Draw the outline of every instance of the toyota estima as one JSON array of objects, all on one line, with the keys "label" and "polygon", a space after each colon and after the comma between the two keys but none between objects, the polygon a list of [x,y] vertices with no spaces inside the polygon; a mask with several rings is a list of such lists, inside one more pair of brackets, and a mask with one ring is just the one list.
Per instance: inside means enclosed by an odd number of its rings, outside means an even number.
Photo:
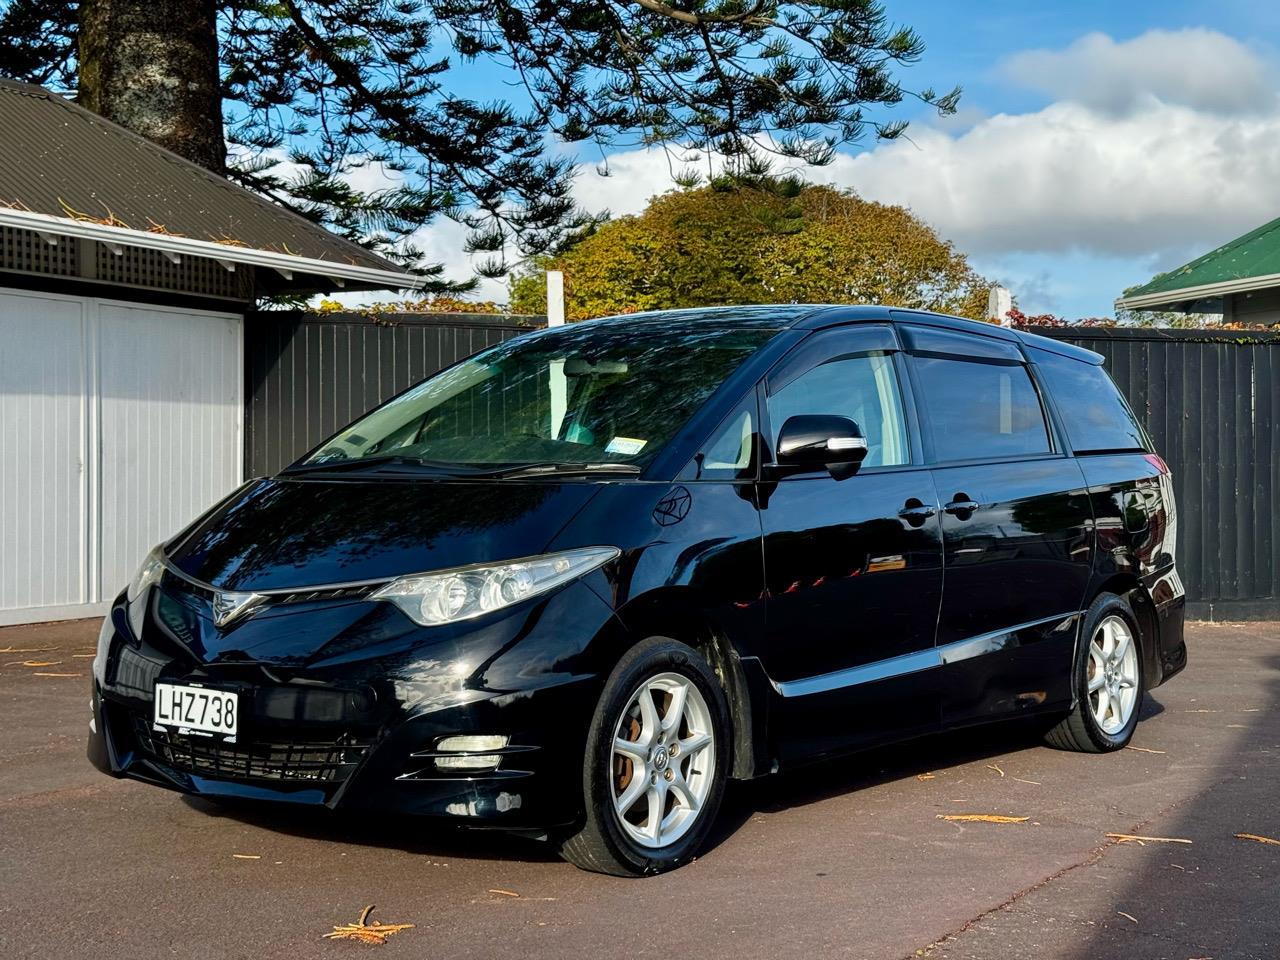
[{"label": "toyota estima", "polygon": [[728,778],[748,778],[897,739],[984,721],[1027,717],[1058,747],[1098,753],[1124,747],[1134,732],[1144,693],[1184,667],[1183,592],[1174,564],[1175,511],[1168,471],[1093,353],[1060,342],[945,316],[875,307],[773,306],[630,315],[527,334],[440,372],[360,419],[274,478],[251,481],[149,555],[105,621],[94,666],[90,757],[101,770],[196,794],[425,816],[551,838],[575,865],[619,875],[659,872],[688,861],[707,840]]}]

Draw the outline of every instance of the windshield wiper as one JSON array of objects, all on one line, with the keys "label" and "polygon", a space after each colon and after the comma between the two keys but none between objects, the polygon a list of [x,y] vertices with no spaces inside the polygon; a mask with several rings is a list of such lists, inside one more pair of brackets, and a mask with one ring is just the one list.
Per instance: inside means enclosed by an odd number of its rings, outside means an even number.
[{"label": "windshield wiper", "polygon": [[607,462],[591,462],[579,463],[554,461],[514,465],[492,469],[471,465],[431,460],[398,454],[376,456],[306,463],[281,471],[287,475],[335,472],[353,472],[390,466],[395,467],[402,466],[455,476],[484,479],[503,479],[515,477],[532,477],[548,475],[565,476],[583,476],[599,474],[639,475],[642,469],[632,464]]},{"label": "windshield wiper", "polygon": [[515,466],[486,473],[485,476],[501,479],[543,476],[579,476],[617,474],[638,475],[642,472],[640,468],[632,464],[609,462],[574,463],[570,462],[543,462]]},{"label": "windshield wiper", "polygon": [[407,466],[457,475],[472,475],[477,471],[464,465],[397,454],[383,455],[307,463],[288,468],[281,472],[291,475],[316,472],[346,472],[386,466]]}]

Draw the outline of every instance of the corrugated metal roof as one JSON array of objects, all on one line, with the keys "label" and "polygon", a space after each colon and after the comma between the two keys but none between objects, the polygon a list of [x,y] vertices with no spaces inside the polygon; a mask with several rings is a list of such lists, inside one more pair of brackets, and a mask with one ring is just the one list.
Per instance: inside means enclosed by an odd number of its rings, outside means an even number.
[{"label": "corrugated metal roof", "polygon": [[402,268],[321,227],[114,124],[41,87],[0,79],[0,204],[63,218],[73,218],[72,210],[99,221],[111,218],[136,230],[151,230],[208,242],[242,244],[252,248],[342,264],[405,273]]},{"label": "corrugated metal roof", "polygon": [[1220,286],[1247,288],[1253,286],[1247,282],[1254,278],[1274,278],[1280,274],[1280,217],[1243,235],[1186,264],[1157,277],[1145,285],[1127,292],[1121,303],[1144,302],[1166,294],[1177,294],[1168,298],[1170,302],[1231,291],[1214,289]]}]

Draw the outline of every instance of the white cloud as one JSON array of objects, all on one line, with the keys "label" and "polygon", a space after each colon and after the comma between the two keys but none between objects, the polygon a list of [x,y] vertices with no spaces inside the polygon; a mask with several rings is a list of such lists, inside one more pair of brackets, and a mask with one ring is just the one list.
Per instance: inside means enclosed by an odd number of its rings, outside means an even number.
[{"label": "white cloud", "polygon": [[[1060,51],[1030,51],[1011,57],[1001,69],[1007,76],[1052,92],[1062,99],[1034,112],[967,117],[965,125],[929,124],[912,126],[907,139],[877,145],[858,154],[840,153],[830,167],[807,170],[810,179],[853,189],[869,199],[907,205],[960,248],[977,256],[1078,251],[1104,256],[1143,257],[1166,268],[1280,214],[1280,110],[1270,65],[1232,38],[1206,29],[1152,31],[1124,43],[1091,33]],[[634,150],[610,156],[611,178],[600,178],[591,169],[581,173],[575,193],[584,207],[631,214],[671,185],[669,159],[659,150]]]},{"label": "white cloud", "polygon": [[[1156,269],[1167,269],[1280,214],[1280,108],[1270,64],[1233,39],[1207,30],[1155,31],[1122,43],[1093,33],[1058,51],[1030,51],[1010,57],[998,70],[1010,80],[1048,92],[1058,100],[1032,113],[966,116],[964,124],[913,124],[908,139],[876,145],[858,154],[840,153],[830,167],[807,170],[810,179],[853,189],[867,198],[908,206],[984,267],[1036,255],[1061,266],[1062,276],[1013,270],[1044,299],[1071,298],[1070,289],[1088,285],[1088,262],[1126,264],[1136,271],[1128,282],[1141,282]],[[583,208],[621,215],[640,211],[651,197],[672,188],[672,163],[661,150],[631,150],[610,155],[608,178],[585,163],[574,192]],[[466,229],[443,218],[417,233],[415,240],[456,279],[470,277],[473,261],[462,250]],[[1115,276],[1101,269],[1097,311],[1117,293]],[[505,301],[505,281],[484,281],[477,297]]]},{"label": "white cloud", "polygon": [[[673,187],[671,169],[663,152],[638,150],[615,154],[608,159],[608,176],[602,176],[594,166],[585,165],[579,170],[573,194],[582,208],[593,213],[608,210],[615,216],[638,212],[644,208],[650,198]],[[465,252],[464,246],[468,231],[466,227],[445,217],[438,217],[431,223],[415,232],[409,240],[424,252],[424,262],[443,264],[445,278],[464,282],[473,276],[477,258],[491,256],[485,252],[472,257]],[[377,170],[370,166],[350,172],[347,178],[361,190],[383,189],[394,185],[394,173]],[[508,280],[479,278],[477,290],[467,295],[468,299],[489,300],[502,304],[509,299]],[[343,301],[356,305],[387,298],[363,294],[353,294]],[[514,263],[520,256],[510,246],[507,251],[508,261]]]},{"label": "white cloud", "polygon": [[[805,171],[810,180],[850,188],[869,199],[908,206],[964,251],[979,255],[1079,250],[1111,256],[1151,256],[1158,260],[1203,250],[1280,214],[1280,109],[1257,115],[1227,115],[1153,100],[1140,110],[1121,116],[1073,102],[1056,103],[1035,112],[989,116],[960,132],[932,126],[913,127],[907,139],[878,145],[859,154],[838,154],[831,166]],[[659,150],[636,150],[612,155],[608,179],[584,170],[574,194],[588,210],[609,209],[616,215],[635,212],[672,184],[667,160]]]},{"label": "white cloud", "polygon": [[608,157],[607,176],[602,176],[596,166],[584,166],[579,170],[574,189],[574,198],[586,210],[595,214],[606,209],[616,216],[639,213],[652,197],[673,189],[675,175],[690,169],[707,177],[706,162],[696,163],[688,162],[678,151],[666,152],[657,148],[634,150],[616,153]]},{"label": "white cloud", "polygon": [[1159,103],[1121,118],[1074,103],[1057,103],[1031,114],[994,116],[955,138],[938,131],[922,131],[913,142],[899,141],[853,156],[841,155],[828,173],[832,180],[869,198],[908,205],[961,248],[975,252],[1089,250],[1112,254],[1158,253],[1225,240],[1280,213],[1280,112],[1254,117],[1227,116]]},{"label": "white cloud", "polygon": [[1107,113],[1122,114],[1156,101],[1222,113],[1237,113],[1276,108],[1275,74],[1268,64],[1237,40],[1212,30],[1198,28],[1175,31],[1153,30],[1121,43],[1102,33],[1088,33],[1060,51],[1037,49],[1013,54],[1002,63],[997,72],[1019,85],[1046,93],[1056,99],[1074,101]]},{"label": "white cloud", "polygon": [[[445,279],[464,282],[475,276],[476,257],[465,252],[465,244],[469,231],[464,225],[440,215],[429,224],[412,233],[404,242],[423,251],[423,263],[443,265]],[[405,182],[406,175],[379,162],[368,162],[353,167],[344,174],[346,181],[362,192],[374,193],[396,189]],[[466,295],[468,299],[493,301],[504,304],[508,298],[506,279],[479,278],[476,290]],[[330,298],[349,306],[362,306],[399,297],[400,293],[379,291],[338,294]]]}]

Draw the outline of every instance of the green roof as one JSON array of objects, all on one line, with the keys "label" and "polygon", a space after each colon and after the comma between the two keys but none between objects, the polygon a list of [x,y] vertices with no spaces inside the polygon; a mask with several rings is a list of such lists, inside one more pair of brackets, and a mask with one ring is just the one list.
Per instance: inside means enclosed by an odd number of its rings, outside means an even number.
[{"label": "green roof", "polygon": [[1157,306],[1159,301],[1169,303],[1270,286],[1280,286],[1280,217],[1175,269],[1157,276],[1146,284],[1126,292],[1119,304],[1131,306]]}]

